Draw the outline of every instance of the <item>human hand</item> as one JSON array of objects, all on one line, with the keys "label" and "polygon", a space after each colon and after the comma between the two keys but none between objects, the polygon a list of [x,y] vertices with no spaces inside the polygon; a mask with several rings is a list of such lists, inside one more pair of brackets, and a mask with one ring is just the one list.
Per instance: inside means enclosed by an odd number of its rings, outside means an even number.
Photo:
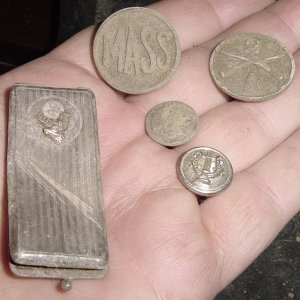
[{"label": "human hand", "polygon": [[[64,295],[64,299],[144,300],[149,299],[210,299],[246,268],[267,246],[286,223],[300,209],[300,102],[299,71],[290,87],[281,95],[269,101],[256,103],[233,102],[216,88],[209,74],[208,63],[211,51],[221,40],[238,32],[257,32],[273,36],[283,43],[295,56],[296,63],[300,63],[300,4],[299,0],[279,1],[272,5],[272,0],[217,0],[197,1],[167,0],[155,4],[151,7],[167,17],[178,32],[183,52],[179,69],[169,83],[160,89],[145,95],[127,96],[113,90],[100,79],[91,57],[91,45],[95,29],[90,28],[78,34],[46,56],[12,71],[0,77],[1,109],[0,126],[1,142],[1,232],[0,299],[58,299],[63,298],[54,287],[56,280],[28,279],[14,277],[8,269],[7,231],[7,203],[5,173],[7,110],[9,90],[14,83],[19,82],[35,85],[63,87],[86,87],[92,89],[96,96],[99,122],[102,175],[110,256],[110,271],[106,278],[99,280],[76,280],[72,290]],[[176,176],[176,162],[181,153],[190,148],[201,145],[213,147],[223,152],[231,160],[235,174],[232,184],[224,193],[206,200],[199,207],[196,197],[182,186]],[[154,105],[169,100],[179,100],[192,106],[200,115],[200,125],[196,137],[187,144],[171,150],[154,143],[145,133],[144,122],[146,114]]]}]

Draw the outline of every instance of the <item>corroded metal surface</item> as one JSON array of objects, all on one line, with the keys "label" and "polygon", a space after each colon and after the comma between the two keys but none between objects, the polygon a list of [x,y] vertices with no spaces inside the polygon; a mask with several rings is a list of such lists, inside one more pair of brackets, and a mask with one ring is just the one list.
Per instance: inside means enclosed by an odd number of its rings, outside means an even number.
[{"label": "corroded metal surface", "polygon": [[148,135],[156,142],[165,146],[177,146],[182,145],[186,143],[193,138],[197,131],[198,127],[198,116],[196,112],[193,108],[186,104],[182,102],[178,101],[168,101],[157,105],[148,112],[145,123],[146,130]]},{"label": "corroded metal surface", "polygon": [[232,165],[226,156],[217,150],[209,147],[197,147],[189,150],[182,155],[178,161],[177,170],[179,179],[186,188],[198,195],[203,196],[213,196],[223,191],[230,185],[233,175]]},{"label": "corroded metal surface", "polygon": [[173,75],[179,63],[181,51],[177,34],[173,28],[163,16],[152,10],[140,7],[135,7],[118,11],[105,20],[97,32],[94,42],[93,51],[95,63],[103,79],[114,88],[123,92],[130,94],[141,94],[150,92],[159,88],[166,84]]},{"label": "corroded metal surface", "polygon": [[104,221],[102,191],[100,176],[100,164],[96,110],[94,94],[90,90],[80,89],[62,89],[27,86],[18,84],[14,86],[11,93],[9,113],[8,177],[9,215],[9,240],[11,264],[12,271],[18,276],[61,278],[96,278],[101,277],[106,273],[108,264],[108,253]]},{"label": "corroded metal surface", "polygon": [[211,55],[210,64],[210,71],[213,79],[219,88],[227,94],[239,100],[252,101],[262,101],[270,99],[274,97],[286,89],[293,79],[295,72],[295,64],[294,59],[287,49],[280,42],[269,36],[253,33],[243,33],[226,39],[217,46]]}]

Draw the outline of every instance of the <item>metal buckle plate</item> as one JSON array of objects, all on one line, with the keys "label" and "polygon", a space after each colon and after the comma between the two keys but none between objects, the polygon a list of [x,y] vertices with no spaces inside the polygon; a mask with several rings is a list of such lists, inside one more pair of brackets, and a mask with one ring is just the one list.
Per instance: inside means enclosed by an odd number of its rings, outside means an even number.
[{"label": "metal buckle plate", "polygon": [[17,84],[12,88],[9,111],[8,148],[8,182],[10,267],[13,273],[19,276],[54,278],[65,279],[61,286],[67,290],[71,288],[71,280],[77,278],[102,278],[108,270],[108,252],[104,219],[103,202],[100,173],[100,163],[96,107],[94,94],[90,90],[82,89],[69,89],[38,87]]}]

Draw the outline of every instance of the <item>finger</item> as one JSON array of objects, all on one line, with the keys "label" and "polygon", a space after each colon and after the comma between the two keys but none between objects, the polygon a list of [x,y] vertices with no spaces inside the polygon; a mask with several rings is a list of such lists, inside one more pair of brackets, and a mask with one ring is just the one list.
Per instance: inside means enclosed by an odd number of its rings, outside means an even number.
[{"label": "finger", "polygon": [[[176,1],[163,1],[155,4],[151,7],[165,15],[175,27],[177,29],[181,28],[181,38],[182,50],[190,47],[195,43],[199,43],[205,40],[205,36],[209,38],[219,33],[225,28],[231,25],[235,22],[248,15],[263,8],[274,0],[254,0],[250,4],[243,0],[232,0],[225,3],[219,0],[191,1]],[[49,56],[52,58],[69,62],[87,71],[92,76],[101,78],[95,66],[92,56],[92,45],[96,27],[91,27],[77,34],[69,40],[59,47],[52,51]],[[193,30],[198,27],[200,22],[202,26],[203,30]],[[205,19],[199,21],[199,12]],[[216,27],[211,31],[206,29]],[[118,93],[123,97],[125,93]],[[189,42],[185,40],[187,38],[191,40]],[[178,14],[182,17],[177,18]],[[185,20],[189,20],[188,24]],[[186,18],[187,14],[190,17]],[[194,38],[199,35],[199,38]],[[224,25],[219,26],[220,23]]]},{"label": "finger", "polygon": [[214,84],[210,76],[208,65],[210,54],[205,48],[194,48],[183,53],[179,67],[172,79],[164,86],[160,89],[144,95],[134,95],[126,97],[126,101],[130,103],[135,108],[139,109],[144,115],[153,107],[161,102],[175,100],[181,101],[193,107],[199,115],[218,105],[222,104],[228,100],[229,96],[224,95]]},{"label": "finger", "polygon": [[282,0],[271,5],[266,9],[243,20],[227,30],[224,34],[206,43],[204,46],[186,51],[182,54],[182,60],[178,71],[169,83],[159,90],[146,95],[135,96],[131,96],[127,99],[142,110],[146,112],[155,105],[163,101],[172,100],[180,100],[192,106],[200,114],[218,105],[227,101],[228,97],[221,93],[217,87],[213,84],[209,71],[208,64],[210,55],[215,46],[222,40],[228,37],[241,32],[256,32],[272,36],[280,41],[293,53],[299,48],[300,42],[300,2],[297,0],[286,1]]},{"label": "finger", "polygon": [[240,0],[205,0],[201,1],[197,0],[166,0],[155,3],[149,7],[156,10],[167,18],[174,27],[180,39],[182,50],[185,50],[212,38],[220,33],[233,24],[246,17],[264,8],[274,1],[270,0],[254,0],[250,1]]},{"label": "finger", "polygon": [[218,149],[226,154],[232,163],[235,173],[248,167],[265,155],[300,127],[300,117],[299,119],[300,104],[299,100],[300,88],[298,83],[300,79],[300,49],[295,55],[295,59],[297,67],[294,80],[290,87],[285,92],[274,99],[269,101],[253,103],[237,102],[232,102],[226,103],[215,108],[204,114],[200,118],[200,126],[195,138],[188,143],[176,149],[180,154],[188,149],[201,145],[209,146]]},{"label": "finger", "polygon": [[49,56],[58,59],[69,62],[78,66],[84,69],[88,72],[94,77],[98,77],[98,75],[92,56],[93,39],[96,31],[96,26],[91,26],[74,35],[68,40],[59,46],[49,53]]},{"label": "finger", "polygon": [[23,66],[1,76],[0,78],[0,136],[6,134],[6,127],[1,117],[7,115],[7,103],[11,87],[16,83],[26,83],[35,86],[49,86],[54,87],[75,88],[82,87],[91,89],[95,94],[99,127],[99,137],[101,149],[101,161],[102,165],[106,165],[111,157],[117,152],[138,137],[144,135],[144,116],[132,108],[129,104],[124,101],[120,101],[120,96],[113,90],[105,84],[87,73],[75,65],[54,59],[45,57],[31,63]]},{"label": "finger", "polygon": [[[179,0],[168,0],[159,2],[152,5],[150,7],[165,16],[175,28],[179,36],[182,49],[186,49],[211,38],[241,19],[251,14],[264,8],[275,0],[254,0],[250,1],[244,0],[206,0],[202,1],[196,0],[189,0],[185,1]],[[97,75],[91,55],[92,42],[96,27],[91,27],[76,35],[58,48],[54,50],[53,54],[57,57],[71,62],[86,68],[92,75]]]},{"label": "finger", "polygon": [[176,162],[178,157],[177,153],[160,146],[149,139],[145,135],[137,139],[133,142],[127,145],[120,151],[111,156],[108,162],[104,167],[102,173],[103,187],[108,211],[112,211],[116,214],[120,214],[124,215],[124,211],[129,211],[145,192],[168,187],[182,187],[176,177]]},{"label": "finger", "polygon": [[282,228],[300,209],[300,129],[293,135],[260,161],[247,170],[236,175],[231,186],[223,194],[208,200],[199,207],[202,219],[218,248],[220,256],[220,288],[225,286],[254,260],[267,246],[275,237]]},{"label": "finger", "polygon": [[[65,82],[71,81],[74,85],[78,82],[77,86],[91,88],[89,84],[94,83],[95,90],[102,89],[102,96],[104,95],[112,96],[112,98],[119,98],[116,100],[123,100],[125,96],[124,93],[110,87],[102,78],[96,68],[93,58],[92,50],[93,48],[93,40],[96,28],[95,26],[86,29],[76,34],[66,42],[56,48],[43,58],[41,59],[49,62],[49,66],[47,71],[51,71],[54,76],[58,70],[63,68],[65,77]],[[57,76],[53,78],[56,80],[62,76]],[[34,67],[37,67],[35,60],[34,62]],[[72,69],[77,71],[72,73]],[[45,76],[39,77],[44,79]],[[79,73],[79,77],[75,75]],[[69,67],[69,73],[67,71]]]},{"label": "finger", "polygon": [[[243,0],[233,0],[224,2],[219,0],[194,1],[176,1],[163,1],[155,4],[151,7],[165,15],[176,28],[181,30],[180,38],[183,49],[190,47],[195,43],[198,43],[219,33],[225,28],[231,25],[235,22],[248,15],[263,8],[274,0],[259,0],[251,1],[251,4]],[[97,78],[99,75],[95,67],[92,57],[92,44],[96,26],[85,30],[79,33],[50,53],[49,57],[58,60],[66,61],[86,70],[92,76]],[[198,28],[201,22],[201,30],[193,30]],[[215,28],[212,30],[207,30],[207,28]],[[203,19],[199,18],[199,12]],[[182,17],[177,18],[177,14]],[[199,39],[194,37],[199,35]],[[186,37],[189,41],[185,41]],[[122,97],[125,95],[120,93]],[[190,17],[186,18],[187,14]],[[219,24],[223,24],[221,27]]]},{"label": "finger", "polygon": [[293,53],[299,48],[300,30],[300,21],[299,16],[300,12],[300,4],[298,0],[292,0],[288,1],[284,0],[279,0],[265,9],[247,18],[236,24],[220,35],[208,42],[208,48],[212,49],[220,42],[224,39],[235,34],[246,32],[256,32],[272,36],[280,41]]}]

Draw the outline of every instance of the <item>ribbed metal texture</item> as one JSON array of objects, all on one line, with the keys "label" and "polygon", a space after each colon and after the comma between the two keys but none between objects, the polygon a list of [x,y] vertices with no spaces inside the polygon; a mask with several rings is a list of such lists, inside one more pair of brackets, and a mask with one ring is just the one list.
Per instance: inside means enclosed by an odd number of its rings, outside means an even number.
[{"label": "ribbed metal texture", "polygon": [[[19,85],[14,88],[11,96],[10,109],[8,171],[9,200],[10,252],[12,259],[18,264],[38,266],[76,268],[99,269],[106,263],[107,258],[106,239],[104,225],[102,195],[99,167],[100,163],[99,153],[96,110],[94,95],[90,91],[80,90],[41,88]],[[39,122],[37,115],[53,106],[55,111],[63,108],[70,118],[65,124],[66,129],[60,131],[55,127]],[[59,125],[59,121],[50,118],[51,122]],[[60,138],[55,139],[60,133]]]}]

